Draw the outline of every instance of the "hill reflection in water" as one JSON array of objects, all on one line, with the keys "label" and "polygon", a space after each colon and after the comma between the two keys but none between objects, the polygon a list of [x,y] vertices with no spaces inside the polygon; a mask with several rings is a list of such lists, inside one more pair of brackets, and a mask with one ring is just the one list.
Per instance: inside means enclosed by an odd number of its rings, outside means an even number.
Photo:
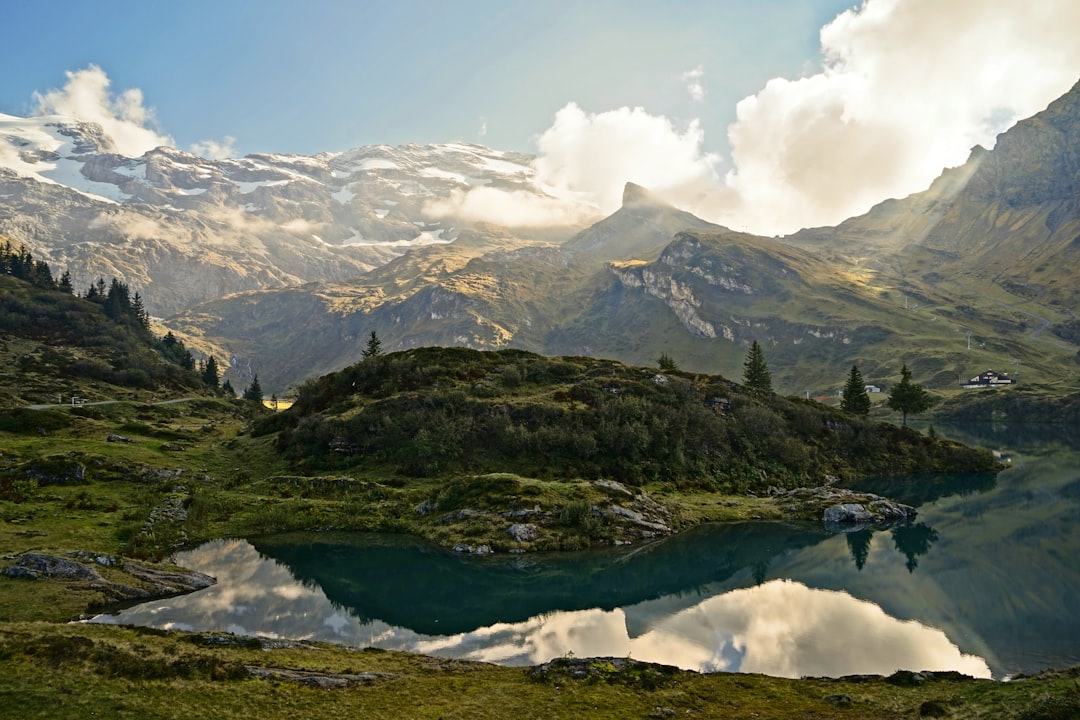
[{"label": "hill reflection in water", "polygon": [[[318,584],[297,581],[290,570],[240,539],[210,543],[180,558],[183,564],[219,577],[217,586],[191,595],[140,605],[116,615],[98,616],[97,622],[126,623],[185,630],[220,630],[269,637],[318,640],[515,665],[539,663],[562,655],[631,657],[702,671],[741,671],[791,677],[861,673],[890,673],[899,668],[954,670],[989,678],[989,665],[980,658],[962,653],[942,632],[916,622],[896,620],[872,603],[858,600],[843,592],[813,589],[792,580],[774,580],[752,587],[721,592],[706,586],[643,600],[625,606],[542,612],[517,622],[497,622],[454,633],[425,632],[373,618],[361,618],[353,609],[330,600]],[[419,556],[442,553],[405,541]],[[438,628],[441,618],[427,616],[422,625]],[[455,597],[425,598],[453,606]],[[411,597],[396,598],[403,609],[411,605]],[[386,538],[373,538],[377,544],[386,544]]]}]

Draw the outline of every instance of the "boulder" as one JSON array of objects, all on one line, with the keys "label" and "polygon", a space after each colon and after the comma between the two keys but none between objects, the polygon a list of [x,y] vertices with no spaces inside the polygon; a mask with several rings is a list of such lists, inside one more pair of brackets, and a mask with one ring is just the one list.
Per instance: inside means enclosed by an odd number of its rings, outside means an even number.
[{"label": "boulder", "polygon": [[875,516],[861,504],[851,503],[841,503],[826,508],[823,514],[823,521],[827,524],[837,524],[841,525],[854,524],[870,524],[875,522]]},{"label": "boulder", "polygon": [[512,538],[517,542],[531,542],[536,540],[539,534],[537,526],[531,523],[515,523],[510,526],[508,530]]}]

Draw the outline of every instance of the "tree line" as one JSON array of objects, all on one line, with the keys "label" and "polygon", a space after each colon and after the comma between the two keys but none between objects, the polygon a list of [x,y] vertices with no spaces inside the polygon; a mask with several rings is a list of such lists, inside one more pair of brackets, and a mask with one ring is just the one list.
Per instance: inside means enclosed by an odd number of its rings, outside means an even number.
[{"label": "tree line", "polygon": [[[904,363],[902,367],[900,382],[890,388],[887,404],[891,409],[901,412],[905,427],[908,414],[917,414],[928,410],[934,400],[921,384],[912,382],[912,373]],[[771,375],[760,344],[754,339],[744,361],[743,384],[751,392],[761,395],[773,393]],[[863,378],[857,366],[853,363],[841,394],[840,409],[853,415],[868,415],[871,408],[871,401]],[[661,370],[677,370],[676,362],[664,352],[657,361]]]}]

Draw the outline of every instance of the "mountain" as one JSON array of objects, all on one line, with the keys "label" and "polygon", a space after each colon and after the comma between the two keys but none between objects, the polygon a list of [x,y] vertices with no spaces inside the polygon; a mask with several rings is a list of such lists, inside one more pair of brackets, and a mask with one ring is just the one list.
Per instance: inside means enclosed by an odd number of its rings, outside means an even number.
[{"label": "mountain", "polygon": [[474,187],[487,186],[540,196],[529,156],[462,144],[390,147],[372,146],[341,153],[322,153],[314,156],[258,154],[235,159],[211,160],[163,146],[135,158],[122,156],[98,125],[57,117],[21,118],[0,114],[0,233],[25,244],[55,268],[69,269],[77,288],[84,288],[100,277],[119,277],[151,299],[148,310],[165,317],[201,301],[240,291],[290,286],[318,280],[339,280],[360,275],[411,248],[453,242],[459,229],[426,214],[426,204]]},{"label": "mountain", "polygon": [[[278,390],[358,360],[368,333],[376,331],[389,351],[436,344],[488,349],[512,347],[549,354],[590,354],[646,365],[665,352],[686,370],[737,376],[749,342],[761,342],[781,392],[833,396],[853,363],[870,383],[886,385],[898,376],[902,362],[913,368],[917,380],[942,390],[989,368],[1024,370],[1027,383],[1073,384],[1080,331],[1074,281],[1080,224],[1078,137],[1080,85],[1042,112],[1001,134],[993,150],[976,148],[965,165],[946,170],[926,191],[887,201],[833,228],[812,228],[778,239],[733,232],[668,205],[635,184],[627,184],[621,209],[585,228],[551,233],[429,218],[432,199],[461,198],[462,191],[487,185],[540,195],[528,157],[468,145],[376,147],[316,156],[260,156],[213,162],[162,148],[132,160],[110,154],[89,127],[78,142],[49,125],[68,144],[47,157],[31,150],[49,144],[39,139],[15,162],[8,151],[9,205],[0,206],[0,227],[60,227],[62,217],[79,217],[81,228],[97,228],[92,212],[38,208],[45,221],[10,215],[10,207],[25,208],[31,195],[64,192],[82,202],[98,186],[60,187],[46,169],[79,167],[78,176],[121,191],[112,213],[173,214],[176,223],[204,223],[215,211],[255,217],[273,232],[244,235],[246,224],[229,228],[231,242],[213,244],[206,238],[143,240],[50,245],[98,259],[125,252],[134,274],[156,272],[154,281],[167,286],[172,276],[146,257],[154,241],[182,245],[208,267],[187,275],[154,310],[176,310],[165,322],[194,348],[227,359],[240,387],[257,371],[266,389]],[[221,280],[239,262],[248,274]],[[300,261],[300,253],[317,246],[320,256]]]},{"label": "mountain", "polygon": [[1074,270],[1080,249],[1080,82],[1070,92],[1033,117],[1021,121],[998,137],[993,151],[975,147],[965,165],[947,170],[925,191],[904,199],[883,202],[862,216],[850,219],[836,227],[801,231],[786,240],[802,247],[833,248],[863,259],[891,278],[984,293],[1003,291],[1014,299],[1032,299],[1070,311],[1077,307],[1078,291]]},{"label": "mountain", "polygon": [[389,351],[434,344],[486,349],[516,347],[547,353],[555,333],[589,304],[595,288],[610,279],[609,258],[655,258],[676,233],[684,229],[718,230],[722,229],[660,201],[638,186],[628,184],[622,208],[561,244],[516,238],[503,229],[487,226],[461,231],[453,244],[417,248],[363,276],[343,282],[317,283],[288,289],[239,294],[204,303],[169,319],[169,326],[198,347],[217,348],[241,373],[257,371],[264,386],[281,389],[307,377],[337,369],[359,360],[367,334],[376,331]]}]

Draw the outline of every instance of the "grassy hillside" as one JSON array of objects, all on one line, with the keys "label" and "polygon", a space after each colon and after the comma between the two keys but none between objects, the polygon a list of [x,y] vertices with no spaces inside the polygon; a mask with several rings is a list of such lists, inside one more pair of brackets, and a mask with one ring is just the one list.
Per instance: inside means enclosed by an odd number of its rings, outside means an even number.
[{"label": "grassy hillside", "polygon": [[842,477],[891,474],[987,471],[995,467],[990,455],[908,430],[848,415],[815,402],[756,394],[722,377],[635,367],[589,358],[548,358],[521,351],[480,352],[458,348],[427,348],[371,358],[302,386],[291,410],[258,425],[257,432],[281,431],[276,444],[298,468],[324,470],[359,468],[423,477],[449,473],[510,472],[540,478],[613,479],[636,486],[659,481],[678,487],[740,493],[819,483],[826,474]]},{"label": "grassy hillside", "polygon": [[0,406],[15,407],[22,405],[69,402],[73,394],[92,401],[132,397],[140,394],[148,398],[154,393],[201,392],[206,388],[197,375],[181,366],[183,345],[169,347],[153,336],[139,320],[123,313],[111,318],[104,304],[90,301],[62,290],[41,288],[11,276],[0,274]]}]

